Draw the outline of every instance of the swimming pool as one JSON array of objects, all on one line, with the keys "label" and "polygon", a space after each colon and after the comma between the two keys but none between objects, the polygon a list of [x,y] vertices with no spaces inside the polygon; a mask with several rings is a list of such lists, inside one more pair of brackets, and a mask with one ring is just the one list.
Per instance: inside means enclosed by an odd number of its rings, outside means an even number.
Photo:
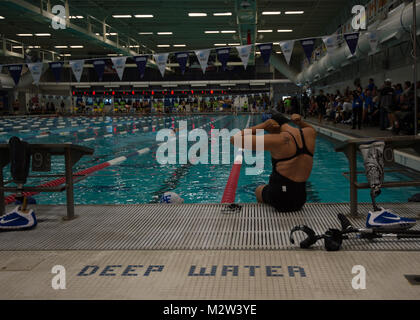
[{"label": "swimming pool", "polygon": [[[231,149],[231,163],[215,165],[209,164],[160,165],[155,158],[158,145],[156,138],[156,131],[164,127],[177,127],[180,120],[187,120],[189,129],[203,127],[210,134],[211,128],[219,129],[226,128],[230,130],[234,128],[243,129],[249,120],[252,126],[262,121],[260,115],[227,116],[217,115],[159,116],[141,116],[100,117],[42,118],[37,117],[0,119],[0,140],[7,141],[11,136],[15,135],[31,143],[62,143],[69,142],[95,148],[93,157],[85,157],[73,168],[76,172],[118,157],[125,156],[137,150],[150,147],[150,152],[130,158],[118,164],[96,172],[86,179],[75,185],[75,204],[130,204],[158,202],[162,194],[167,191],[172,191],[181,195],[187,203],[220,203],[232,166],[235,150]],[[334,152],[334,143],[319,135],[314,161],[314,169],[308,183],[308,202],[349,202],[349,183],[341,173],[348,170],[348,163],[343,153]],[[238,184],[236,201],[242,203],[255,202],[254,190],[258,185],[267,183],[271,170],[271,162],[269,153],[265,153],[264,171],[258,176],[245,175],[245,170],[248,165],[244,162]],[[406,202],[410,196],[419,192],[417,188],[384,189],[377,202]],[[44,193],[34,197],[41,204],[65,204],[65,193]],[[55,173],[62,173],[64,169],[64,159],[53,158],[52,167]],[[359,201],[370,202],[369,190],[360,190]],[[393,173],[386,176],[387,180],[410,179],[400,174]],[[358,169],[363,171],[363,160],[358,157]],[[5,167],[5,176],[10,178],[9,167]],[[31,184],[38,184],[42,181],[31,180]]]}]

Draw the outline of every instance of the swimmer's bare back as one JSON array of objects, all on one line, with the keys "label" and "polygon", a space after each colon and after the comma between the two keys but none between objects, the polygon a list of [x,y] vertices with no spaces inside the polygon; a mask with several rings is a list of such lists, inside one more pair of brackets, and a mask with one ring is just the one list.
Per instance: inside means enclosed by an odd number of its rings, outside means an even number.
[{"label": "swimmer's bare back", "polygon": [[[302,139],[300,133],[300,129],[302,130],[306,146],[309,152],[314,154],[315,150],[317,132],[314,128],[302,120],[301,116],[297,114],[292,114],[291,121],[300,128],[295,128],[287,124],[280,126],[278,123],[271,119],[261,124],[251,128],[253,137],[252,150],[256,150],[257,141],[255,136],[257,130],[264,130],[268,132],[264,137],[264,150],[269,151],[273,159],[285,159],[296,154],[297,148],[294,140],[295,138],[299,148],[303,147]],[[289,179],[296,182],[304,182],[308,180],[313,167],[313,158],[307,154],[303,154],[288,161],[281,162],[277,163],[276,168],[277,172]],[[244,130],[237,134],[244,136]],[[234,143],[235,137],[232,137],[230,142]],[[244,145],[244,140],[241,144]]]}]

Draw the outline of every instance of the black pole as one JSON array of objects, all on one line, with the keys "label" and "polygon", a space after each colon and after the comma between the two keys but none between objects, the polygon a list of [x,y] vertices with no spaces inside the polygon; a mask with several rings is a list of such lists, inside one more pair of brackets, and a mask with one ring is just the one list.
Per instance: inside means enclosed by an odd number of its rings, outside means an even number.
[{"label": "black pole", "polygon": [[418,131],[418,123],[417,116],[418,112],[417,107],[418,107],[417,94],[417,31],[416,10],[416,0],[413,0],[413,31],[413,64],[414,96],[414,135],[417,135]]}]

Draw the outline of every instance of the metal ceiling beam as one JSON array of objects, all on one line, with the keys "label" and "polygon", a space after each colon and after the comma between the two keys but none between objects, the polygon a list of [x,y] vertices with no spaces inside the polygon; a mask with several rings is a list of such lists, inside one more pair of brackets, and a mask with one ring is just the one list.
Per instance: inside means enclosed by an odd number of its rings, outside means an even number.
[{"label": "metal ceiling beam", "polygon": [[[253,44],[257,43],[257,5],[256,0],[235,0],[235,7],[237,18],[238,29],[239,35],[239,40],[242,46],[248,44],[248,34],[250,37],[250,43]],[[249,65],[255,65],[255,50],[251,52],[249,60]]]},{"label": "metal ceiling beam", "polygon": [[[87,40],[109,48],[118,53],[121,53],[127,55],[135,55],[138,54],[134,51],[125,49],[121,47],[116,43],[108,39],[103,39],[102,37],[98,36],[91,32],[71,23],[69,19],[67,19],[66,24],[66,29],[61,29],[61,32],[64,32],[68,34],[74,34]],[[21,0],[5,0],[2,4],[12,9],[18,10],[24,13],[26,13],[35,21],[50,24],[55,15],[29,3],[25,1]]]}]

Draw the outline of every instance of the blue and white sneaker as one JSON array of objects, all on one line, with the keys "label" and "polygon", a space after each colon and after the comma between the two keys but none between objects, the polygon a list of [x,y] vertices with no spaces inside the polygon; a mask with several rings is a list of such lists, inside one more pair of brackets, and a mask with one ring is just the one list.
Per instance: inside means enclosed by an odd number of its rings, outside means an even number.
[{"label": "blue and white sneaker", "polygon": [[367,228],[379,228],[385,229],[383,228],[392,229],[409,229],[416,224],[416,220],[407,218],[401,217],[395,214],[388,210],[381,208],[381,211],[369,212],[366,223]]},{"label": "blue and white sneaker", "polygon": [[1,217],[0,218],[0,230],[6,231],[15,230],[27,230],[33,228],[37,225],[36,215],[32,209],[27,213],[20,210],[20,206],[17,206],[13,211]]}]

